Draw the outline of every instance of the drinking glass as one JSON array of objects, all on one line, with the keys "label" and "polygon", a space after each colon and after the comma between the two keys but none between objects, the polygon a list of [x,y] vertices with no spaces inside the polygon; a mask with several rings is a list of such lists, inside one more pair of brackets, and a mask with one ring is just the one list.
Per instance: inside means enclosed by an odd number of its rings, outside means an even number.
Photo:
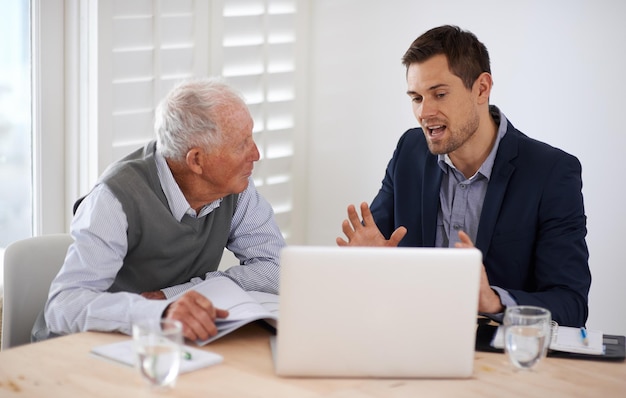
[{"label": "drinking glass", "polygon": [[182,333],[182,325],[179,321],[166,319],[149,320],[133,323],[132,330],[136,356],[136,364],[143,378],[155,389],[167,389],[174,386],[179,373],[183,340]]},{"label": "drinking glass", "polygon": [[511,363],[518,369],[530,370],[538,364],[546,355],[551,339],[551,315],[550,311],[544,308],[533,306],[513,306],[506,309],[503,321],[504,329],[505,351]]}]

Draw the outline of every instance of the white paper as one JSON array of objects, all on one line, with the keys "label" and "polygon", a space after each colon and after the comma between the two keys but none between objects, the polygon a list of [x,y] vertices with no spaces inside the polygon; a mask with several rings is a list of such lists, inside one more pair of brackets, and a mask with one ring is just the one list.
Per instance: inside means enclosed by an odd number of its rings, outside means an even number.
[{"label": "white paper", "polygon": [[[218,330],[217,335],[205,340],[199,340],[195,342],[199,345],[205,345],[220,338],[229,333],[247,324],[258,320],[262,320],[275,327],[276,327],[279,315],[279,295],[254,291],[245,291],[234,282],[228,278],[225,277],[209,278],[192,288],[202,294],[210,300],[216,308],[224,309],[229,311],[229,316],[225,319],[216,318],[215,323]],[[184,293],[172,298],[174,300]]]},{"label": "white paper", "polygon": [[[592,330],[587,330],[588,343],[586,346],[582,340],[580,328],[561,326],[555,325],[553,328],[552,339],[549,348],[552,350],[565,352],[595,355],[600,355],[604,354],[603,335],[602,331]],[[494,348],[504,348],[504,326],[499,326],[491,344]]]},{"label": "white paper", "polygon": [[[91,352],[96,355],[130,366],[134,366],[135,360],[134,341],[131,339],[120,342],[97,346],[92,348]],[[183,352],[187,352],[191,355],[190,359],[181,358],[180,374],[221,363],[224,359],[221,355],[208,351],[186,346],[183,346]]]}]

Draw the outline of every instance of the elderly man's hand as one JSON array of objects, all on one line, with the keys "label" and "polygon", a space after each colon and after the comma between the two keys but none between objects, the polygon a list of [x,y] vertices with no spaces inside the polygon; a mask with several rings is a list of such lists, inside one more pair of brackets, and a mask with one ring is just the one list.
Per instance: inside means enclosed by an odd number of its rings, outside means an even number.
[{"label": "elderly man's hand", "polygon": [[219,309],[214,307],[212,302],[204,296],[196,291],[190,290],[168,306],[165,312],[165,318],[179,320],[183,325],[183,333],[184,337],[193,341],[198,340],[204,340],[216,335],[218,331],[214,321],[219,318],[226,318],[229,314],[227,310]]}]

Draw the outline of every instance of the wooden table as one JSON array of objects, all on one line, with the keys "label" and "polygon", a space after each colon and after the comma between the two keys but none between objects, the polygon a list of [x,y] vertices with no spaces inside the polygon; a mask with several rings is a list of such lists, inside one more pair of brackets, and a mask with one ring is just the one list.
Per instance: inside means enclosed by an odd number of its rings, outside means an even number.
[{"label": "wooden table", "polygon": [[193,397],[287,397],[291,398],[328,397],[344,398],[349,397],[505,397],[518,396],[541,397],[626,397],[626,363],[550,358],[546,358],[534,372],[514,371],[503,354],[476,352],[473,378],[467,379],[338,379],[282,378],[275,375],[269,345],[270,332],[259,325],[251,324],[203,348],[224,355],[223,364],[180,375],[176,387],[164,395],[150,391],[135,369],[93,356],[89,351],[93,346],[110,343],[130,338],[124,335],[91,332],[72,335],[34,344],[14,348],[0,352],[0,397],[133,397],[160,396]]}]

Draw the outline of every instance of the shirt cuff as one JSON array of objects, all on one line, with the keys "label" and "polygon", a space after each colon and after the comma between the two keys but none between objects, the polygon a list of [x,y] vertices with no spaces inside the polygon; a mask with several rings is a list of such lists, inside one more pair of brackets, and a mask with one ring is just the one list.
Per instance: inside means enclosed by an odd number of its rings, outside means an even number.
[{"label": "shirt cuff", "polygon": [[[490,286],[499,296],[503,307],[516,306],[517,304],[516,300],[513,298],[509,292],[499,287],[495,286]],[[480,313],[480,314],[493,320],[497,322],[502,323],[503,318],[504,314],[503,312],[495,314]]]},{"label": "shirt cuff", "polygon": [[[187,282],[179,285],[168,287],[160,290],[164,293],[164,294],[168,300],[177,296],[180,295],[188,290],[196,284],[191,281],[192,282]],[[196,279],[200,279],[198,278],[193,278]]]},{"label": "shirt cuff", "polygon": [[501,302],[504,307],[514,306],[518,305],[516,301],[511,295],[508,291],[496,286],[491,286],[492,289],[496,291],[496,292],[500,297]]},{"label": "shirt cuff", "polygon": [[[167,306],[171,304],[171,300],[157,300],[145,299],[135,302],[133,305],[131,317],[132,322],[136,322],[144,320],[153,319],[160,319],[163,317],[163,313],[167,307]],[[127,334],[132,335],[132,329],[124,330],[122,331]]]}]

